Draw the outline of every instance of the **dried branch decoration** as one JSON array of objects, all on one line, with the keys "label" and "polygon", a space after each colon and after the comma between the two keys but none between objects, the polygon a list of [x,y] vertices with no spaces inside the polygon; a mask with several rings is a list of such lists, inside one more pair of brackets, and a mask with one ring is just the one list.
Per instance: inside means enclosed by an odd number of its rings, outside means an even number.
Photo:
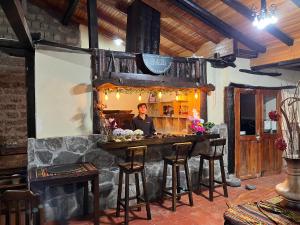
[{"label": "dried branch decoration", "polygon": [[288,130],[287,131],[286,135],[288,143],[286,151],[286,157],[291,158],[300,158],[299,152],[300,142],[300,80],[299,80],[295,91],[293,95],[294,96],[288,97],[281,102],[280,107],[281,112],[285,122],[284,125],[286,126],[284,130]]}]

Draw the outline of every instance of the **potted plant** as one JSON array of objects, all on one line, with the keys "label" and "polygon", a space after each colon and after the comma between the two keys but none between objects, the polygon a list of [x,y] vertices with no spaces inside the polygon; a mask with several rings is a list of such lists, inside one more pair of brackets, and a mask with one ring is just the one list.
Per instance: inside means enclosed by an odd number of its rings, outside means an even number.
[{"label": "potted plant", "polygon": [[[287,176],[284,182],[276,185],[276,192],[284,198],[284,203],[290,206],[300,208],[300,157],[299,153],[300,141],[300,81],[299,81],[296,89],[293,96],[285,98],[280,105],[280,109],[283,120],[283,125],[285,133],[284,137],[280,137],[276,139],[275,144],[279,150],[284,152],[283,157],[286,162],[287,166]],[[269,113],[270,120],[279,121],[280,114],[275,111]]]}]

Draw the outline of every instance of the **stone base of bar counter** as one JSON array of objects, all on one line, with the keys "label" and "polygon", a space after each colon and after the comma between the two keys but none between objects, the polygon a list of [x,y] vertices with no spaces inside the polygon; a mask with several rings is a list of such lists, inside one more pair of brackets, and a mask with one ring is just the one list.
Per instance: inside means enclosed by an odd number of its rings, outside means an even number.
[{"label": "stone base of bar counter", "polygon": [[[85,162],[91,162],[99,169],[100,191],[100,209],[116,208],[119,168],[118,170],[118,163],[123,162],[125,157],[124,149],[109,151],[99,148],[98,143],[107,139],[100,135],[90,135],[88,136],[66,137],[39,139],[28,139],[28,168],[53,165],[70,163]],[[80,216],[83,212],[83,188],[79,185],[69,185],[62,187],[56,187],[46,188],[45,191],[41,188],[41,192],[45,208],[46,216],[46,220],[54,220],[67,219],[71,217]],[[150,200],[156,200],[160,197],[163,165],[162,157],[172,154],[171,145],[158,145],[156,146],[150,146],[147,154],[146,165],[146,177],[148,188],[148,193]],[[189,158],[189,167],[194,190],[198,187],[199,156]],[[220,133],[221,137],[227,137],[227,130],[225,125],[215,126],[215,132]],[[131,176],[130,195],[135,195],[134,176]],[[208,142],[197,143],[197,149],[207,150],[208,146]],[[220,179],[220,170],[219,165],[215,164],[215,175],[216,179]],[[208,178],[208,163],[204,162],[204,178]],[[171,169],[168,169],[168,175],[167,184],[171,186]],[[184,172],[181,170],[181,183],[185,185]],[[225,167],[227,167],[227,146],[224,157]],[[88,211],[92,212],[91,205]]]}]

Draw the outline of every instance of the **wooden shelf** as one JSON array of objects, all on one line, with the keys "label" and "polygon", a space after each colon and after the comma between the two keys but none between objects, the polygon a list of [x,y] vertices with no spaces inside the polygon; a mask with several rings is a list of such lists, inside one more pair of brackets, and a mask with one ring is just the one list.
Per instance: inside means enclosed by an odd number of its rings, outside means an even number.
[{"label": "wooden shelf", "polygon": [[177,119],[188,119],[188,116],[158,116],[160,115],[157,116],[153,115],[149,115],[150,117],[155,118],[162,118]]},{"label": "wooden shelf", "polygon": [[174,103],[178,102],[182,102],[187,103],[190,101],[184,100],[177,100],[179,101],[173,100],[175,101],[168,101],[154,102],[148,102],[148,104],[153,104],[166,103],[173,103],[176,102]]}]

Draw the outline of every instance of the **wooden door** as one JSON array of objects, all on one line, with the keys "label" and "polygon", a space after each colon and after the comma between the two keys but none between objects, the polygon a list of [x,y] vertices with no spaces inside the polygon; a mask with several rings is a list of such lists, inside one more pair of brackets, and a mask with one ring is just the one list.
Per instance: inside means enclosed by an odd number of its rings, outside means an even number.
[{"label": "wooden door", "polygon": [[262,176],[271,174],[280,173],[282,168],[282,151],[277,150],[275,146],[275,141],[277,137],[281,136],[282,131],[281,130],[281,118],[278,122],[274,122],[269,119],[268,113],[273,110],[277,110],[280,114],[280,110],[279,106],[281,101],[281,92],[276,90],[261,90],[262,100],[262,125],[261,123],[262,130],[261,134],[262,150]]},{"label": "wooden door", "polygon": [[236,176],[242,179],[247,179],[257,177],[261,175],[261,137],[260,139],[261,131],[261,95],[259,90],[247,89],[236,88],[234,91],[234,100],[235,104],[234,108],[235,114],[235,164]]}]

